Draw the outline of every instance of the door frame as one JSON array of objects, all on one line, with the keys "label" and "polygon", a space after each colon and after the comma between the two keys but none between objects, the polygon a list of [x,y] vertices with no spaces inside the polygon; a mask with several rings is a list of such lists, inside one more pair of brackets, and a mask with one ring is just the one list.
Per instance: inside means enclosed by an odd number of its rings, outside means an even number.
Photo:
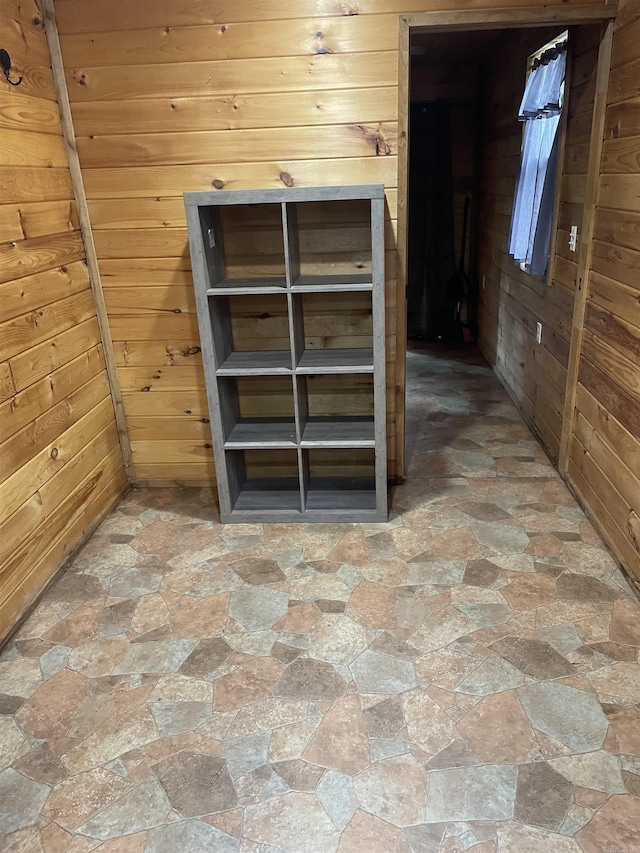
[{"label": "door frame", "polygon": [[[397,248],[396,337],[396,401],[395,422],[396,432],[395,465],[396,481],[403,482],[405,474],[406,366],[407,340],[407,315],[406,308],[408,240],[409,117],[410,99],[410,37],[412,33],[439,33],[496,29],[515,29],[532,28],[550,25],[569,26],[602,22],[608,24],[601,42],[599,54],[599,73],[606,64],[600,60],[610,52],[614,18],[617,13],[617,2],[600,5],[563,6],[503,9],[480,11],[429,12],[400,16],[398,38],[398,153]],[[592,230],[595,204],[595,190],[602,140],[593,140],[593,133],[589,156],[589,181],[593,184],[590,194],[587,186],[587,197],[591,204],[589,210],[585,207],[585,220],[590,220]],[[581,328],[586,298],[586,276],[588,272],[582,263],[583,277],[580,288],[576,293],[570,363],[577,364],[578,351],[574,343],[576,328]],[[588,237],[588,230],[583,229],[580,234]],[[568,385],[571,378],[571,370],[568,376]]]}]

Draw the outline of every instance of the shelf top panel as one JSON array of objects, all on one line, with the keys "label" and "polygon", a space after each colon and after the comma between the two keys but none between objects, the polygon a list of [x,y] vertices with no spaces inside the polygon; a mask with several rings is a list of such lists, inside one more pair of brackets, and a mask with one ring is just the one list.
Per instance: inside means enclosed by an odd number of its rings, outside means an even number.
[{"label": "shelf top panel", "polygon": [[185,206],[206,206],[250,204],[288,202],[323,201],[337,201],[359,199],[384,199],[384,184],[368,184],[366,185],[348,185],[317,187],[302,187],[247,190],[237,190],[198,192],[187,192],[183,194]]},{"label": "shelf top panel", "polygon": [[223,376],[262,375],[272,375],[291,374],[291,356],[290,351],[258,351],[236,352],[231,353],[225,361],[217,370],[217,375]]},{"label": "shelf top panel", "polygon": [[373,350],[369,348],[354,348],[352,349],[339,349],[305,350],[300,359],[296,369],[296,373],[373,373]]}]

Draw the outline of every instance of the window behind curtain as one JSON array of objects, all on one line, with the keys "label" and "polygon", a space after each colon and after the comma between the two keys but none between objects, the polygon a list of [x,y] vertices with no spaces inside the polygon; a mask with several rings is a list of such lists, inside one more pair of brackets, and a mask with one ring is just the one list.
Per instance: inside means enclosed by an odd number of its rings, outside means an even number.
[{"label": "window behind curtain", "polygon": [[517,179],[509,241],[509,254],[532,275],[544,275],[548,267],[557,172],[560,128],[566,66],[567,46],[566,34],[560,40],[534,58],[518,113],[518,120],[524,123],[524,128],[520,167]]}]

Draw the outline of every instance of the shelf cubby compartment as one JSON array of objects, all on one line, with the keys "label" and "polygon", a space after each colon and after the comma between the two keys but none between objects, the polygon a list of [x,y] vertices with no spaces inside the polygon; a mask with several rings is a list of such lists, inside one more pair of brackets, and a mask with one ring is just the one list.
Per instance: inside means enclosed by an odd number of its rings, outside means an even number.
[{"label": "shelf cubby compartment", "polygon": [[376,504],[375,449],[314,449],[302,450],[302,460],[305,510],[309,513],[317,512],[325,514],[329,511],[352,512],[376,512]]},{"label": "shelf cubby compartment", "polygon": [[287,235],[287,246],[291,287],[294,292],[352,290],[372,290],[372,278],[371,205],[368,199],[334,199],[299,203],[291,202],[286,205]]},{"label": "shelf cubby compartment", "polygon": [[210,279],[209,293],[277,292],[286,288],[284,239],[282,217],[282,206],[278,203],[262,203],[235,206],[205,207],[200,209],[204,243]]},{"label": "shelf cubby compartment", "polygon": [[294,346],[294,357],[297,373],[365,373],[373,371],[373,341],[372,296],[370,292],[353,292],[343,293],[337,302],[334,293],[296,293],[291,297]]},{"label": "shelf cubby compartment", "polygon": [[217,369],[217,374],[221,376],[268,375],[290,373],[292,368],[287,303],[285,294],[239,295],[218,296],[210,299],[209,304]]},{"label": "shelf cubby compartment", "polygon": [[301,439],[300,443],[302,448],[321,447],[371,448],[375,446],[373,376],[369,374],[319,374],[297,376],[296,380]]},{"label": "shelf cubby compartment", "polygon": [[[225,450],[225,457],[229,511],[236,514],[260,512],[273,515],[279,512],[286,514],[302,512],[299,471],[298,456],[297,450],[279,449],[246,449],[244,450]],[[221,494],[221,513],[223,520],[227,513],[224,506],[225,501]]]},{"label": "shelf cubby compartment", "polygon": [[256,377],[221,377],[218,383],[220,415],[222,420],[224,445],[225,449],[262,448],[293,448],[297,447],[292,378],[284,376],[264,376]]}]

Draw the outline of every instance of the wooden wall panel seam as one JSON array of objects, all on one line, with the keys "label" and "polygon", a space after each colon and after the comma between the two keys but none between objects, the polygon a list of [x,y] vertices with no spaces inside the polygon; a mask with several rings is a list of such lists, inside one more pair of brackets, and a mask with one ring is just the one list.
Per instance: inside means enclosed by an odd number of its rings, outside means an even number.
[{"label": "wooden wall panel seam", "polygon": [[40,0],[42,8],[54,79],[70,173],[77,206],[99,329],[103,347],[103,351],[111,392],[111,397],[122,453],[124,466],[128,476],[135,476],[124,410],[106,309],[103,296],[81,169],[79,163],[59,39],[52,0]]}]

